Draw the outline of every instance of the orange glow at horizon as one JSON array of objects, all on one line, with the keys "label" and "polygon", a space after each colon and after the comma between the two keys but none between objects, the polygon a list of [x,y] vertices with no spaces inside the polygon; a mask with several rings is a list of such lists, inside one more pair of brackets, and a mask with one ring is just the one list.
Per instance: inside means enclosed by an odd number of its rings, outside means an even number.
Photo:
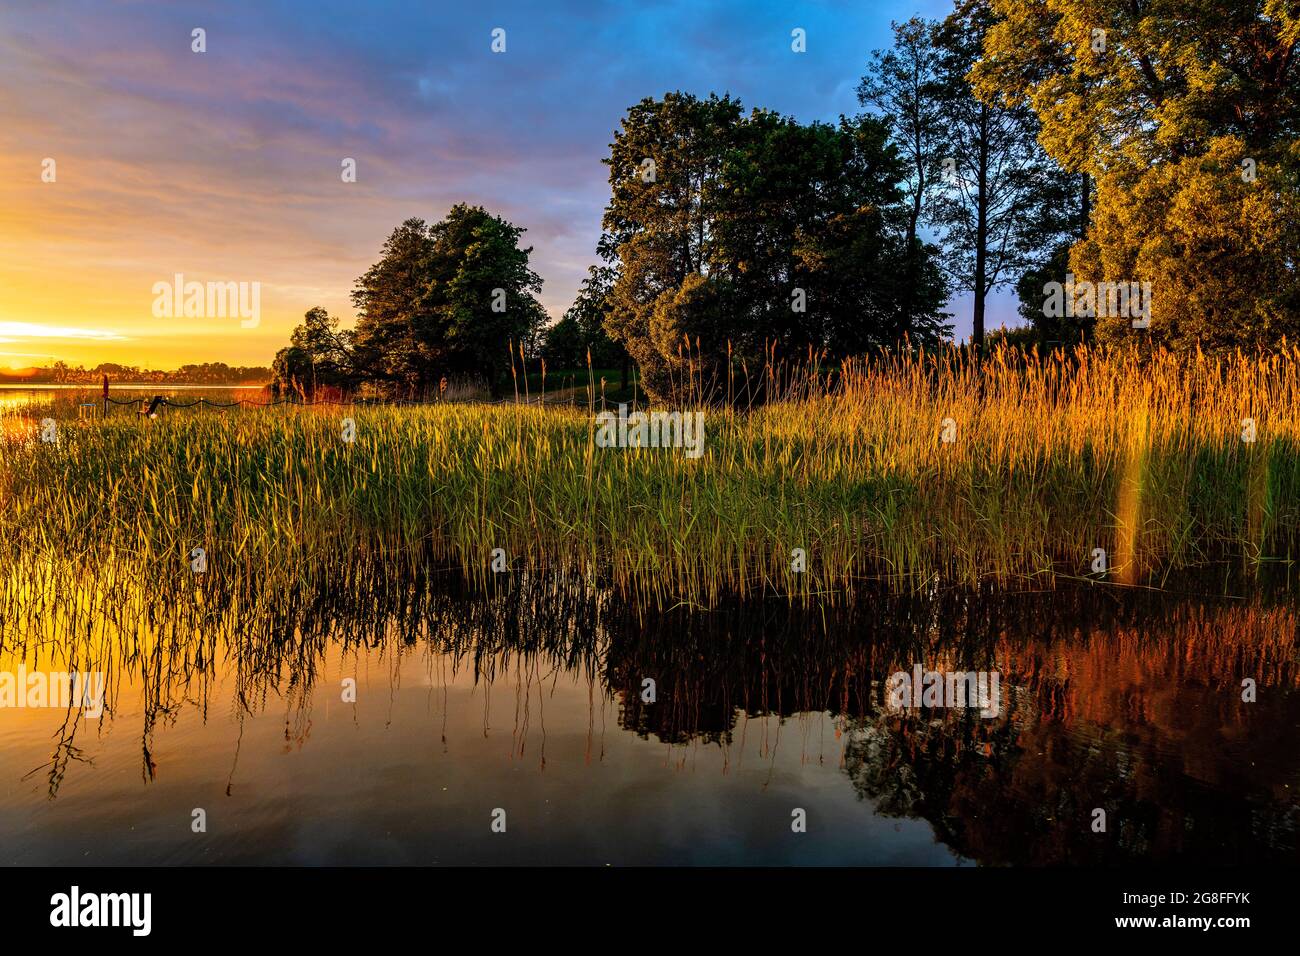
[{"label": "orange glow at horizon", "polygon": [[[353,315],[347,297],[352,278],[365,267],[342,262],[336,250],[317,250],[319,258],[306,263],[291,251],[300,241],[271,229],[252,237],[253,221],[226,239],[205,222],[193,222],[192,233],[182,225],[210,212],[179,182],[174,185],[181,209],[172,210],[150,198],[133,201],[120,195],[122,180],[96,168],[94,184],[82,181],[87,166],[100,165],[61,150],[55,183],[40,180],[40,158],[6,143],[0,153],[0,368],[19,369],[62,362],[90,367],[105,361],[148,368],[174,368],[183,364],[218,360],[233,365],[268,365],[307,309],[319,304],[349,323]],[[255,328],[242,328],[239,317],[154,317],[154,283],[171,281],[177,271],[191,282],[260,282],[260,321]]]},{"label": "orange glow at horizon", "polygon": [[[307,310],[320,305],[349,327],[355,319],[349,296],[354,281],[376,260],[386,235],[411,215],[437,220],[455,200],[483,201],[461,182],[390,161],[369,142],[393,138],[398,120],[312,62],[232,65],[217,55],[193,56],[185,43],[143,43],[134,48],[103,44],[90,23],[54,28],[36,40],[6,31],[0,10],[0,369],[114,363],[156,369],[213,361],[246,366],[269,366]],[[180,273],[190,282],[260,284],[260,322],[243,328],[239,317],[154,317],[154,287]],[[341,156],[361,156],[358,181],[344,184],[340,176]]]}]

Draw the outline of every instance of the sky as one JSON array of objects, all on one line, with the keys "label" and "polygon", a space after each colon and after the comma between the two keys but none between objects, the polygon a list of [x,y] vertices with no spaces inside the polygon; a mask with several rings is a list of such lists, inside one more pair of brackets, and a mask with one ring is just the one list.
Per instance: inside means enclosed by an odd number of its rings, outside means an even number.
[{"label": "sky", "polygon": [[[891,20],[947,14],[950,0],[790,2],[786,0],[586,0],[514,0],[510,2],[213,0],[5,0],[0,10],[0,367],[111,362],[157,368],[207,361],[266,366],[308,309],[320,305],[349,324],[355,317],[348,294],[394,227],[409,217],[439,220],[456,201],[480,205],[520,226],[544,285],[540,299],[555,319],[568,307],[594,255],[609,184],[602,158],[625,110],[643,98],[675,90],[723,94],[809,122],[861,111],[854,92],[872,50],[889,46]],[[155,315],[156,283],[173,284],[178,273],[187,281],[260,284],[257,323],[235,316]],[[990,328],[1015,317],[1010,296],[990,302]],[[969,301],[953,301],[957,337],[970,334]],[[794,28],[806,30],[807,53],[790,50]],[[493,53],[493,30],[505,30],[505,53]],[[194,29],[205,30],[206,52],[192,51]],[[355,159],[356,182],[343,182],[342,163]]]}]

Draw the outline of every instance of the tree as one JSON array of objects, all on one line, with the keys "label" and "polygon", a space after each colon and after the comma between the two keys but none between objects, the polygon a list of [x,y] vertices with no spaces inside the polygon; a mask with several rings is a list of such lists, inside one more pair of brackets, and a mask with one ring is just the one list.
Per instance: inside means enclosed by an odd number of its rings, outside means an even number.
[{"label": "tree", "polygon": [[1149,328],[1137,333],[1128,314],[1098,316],[1098,338],[1115,343],[1138,334],[1175,349],[1221,352],[1237,349],[1268,350],[1286,338],[1294,343],[1300,334],[1300,285],[1296,271],[1300,256],[1300,207],[1295,176],[1267,166],[1254,183],[1241,178],[1244,146],[1236,136],[1211,140],[1203,154],[1160,164],[1128,186],[1109,176],[1099,180],[1097,214],[1088,238],[1074,245],[1070,263],[1080,282],[1132,276],[1151,284]]},{"label": "tree", "polygon": [[891,24],[894,36],[893,49],[873,51],[867,73],[861,80],[857,90],[859,102],[890,122],[891,136],[906,164],[907,170],[902,186],[909,209],[906,236],[910,247],[918,241],[918,231],[939,178],[944,151],[944,119],[941,102],[945,88],[935,24],[918,17]]},{"label": "tree", "polygon": [[940,51],[941,107],[944,129],[945,183],[935,203],[932,221],[943,230],[943,244],[948,256],[948,270],[957,287],[973,293],[972,338],[977,351],[983,347],[987,295],[1032,268],[1040,266],[1051,244],[1047,239],[1068,229],[1068,205],[1063,201],[1070,189],[1067,173],[1038,146],[1038,124],[1034,112],[1022,101],[978,97],[969,77],[983,55],[983,38],[998,19],[986,0],[960,0],[956,10],[935,30],[934,41]]},{"label": "tree", "polygon": [[565,316],[545,331],[542,356],[551,370],[571,370],[584,367],[587,343],[576,319],[570,312],[566,312]]},{"label": "tree", "polygon": [[652,333],[651,319],[660,300],[675,294],[690,275],[708,269],[709,228],[721,161],[720,148],[741,116],[741,106],[729,97],[700,100],[687,94],[671,93],[657,101],[648,97],[628,110],[605,161],[610,171],[611,198],[603,215],[603,233],[597,250],[619,275],[610,294],[611,307],[604,324],[612,339],[621,342],[642,371],[642,384],[656,397],[671,393],[673,360],[681,337],[668,344]]},{"label": "tree", "polygon": [[622,367],[620,387],[626,387],[628,354],[621,344],[610,337],[605,328],[605,321],[611,308],[610,294],[617,277],[616,270],[608,265],[593,265],[581,284],[574,302],[561,320],[546,331],[544,354],[551,367],[567,369],[586,368],[589,355],[592,368]]},{"label": "tree", "polygon": [[728,97],[703,99],[672,92],[660,100],[647,99],[628,110],[608,156],[611,190],[599,251],[618,276],[609,290],[605,328],[637,360],[647,392],[658,400],[679,398],[690,375],[707,392],[721,391],[731,362],[746,362],[759,369],[770,347],[795,358],[809,350],[840,355],[895,343],[906,333],[921,341],[936,341],[943,330],[943,288],[937,270],[930,268],[921,294],[894,281],[904,270],[908,250],[898,186],[904,172],[882,121],[869,118],[803,125],[773,112],[755,109],[746,117],[740,103]]},{"label": "tree", "polygon": [[291,346],[278,349],[272,363],[272,390],[277,394],[309,394],[314,388],[314,380],[311,356],[303,349]]},{"label": "tree", "polygon": [[1080,282],[1150,282],[1152,295],[1149,328],[1137,332],[1126,314],[1098,317],[1098,335],[1109,340],[1141,335],[1146,343],[1213,349],[1263,346],[1300,332],[1297,291],[1297,133],[1300,129],[1300,88],[1297,83],[1296,43],[1300,36],[1300,13],[1292,0],[1226,4],[1204,0],[990,0],[1000,20],[986,33],[984,58],[973,74],[983,95],[1027,103],[1041,123],[1043,146],[1064,166],[1090,175],[1097,183],[1091,229],[1071,249],[1070,268]]},{"label": "tree", "polygon": [[356,364],[389,388],[420,395],[430,391],[444,375],[483,374],[496,394],[513,350],[532,340],[545,321],[545,311],[535,297],[542,281],[529,266],[530,249],[518,245],[523,230],[477,206],[457,205],[439,222],[428,226],[422,219],[407,219],[387,238],[380,260],[358,279],[351,297],[359,316],[353,339]]},{"label": "tree", "polygon": [[351,392],[366,378],[364,367],[358,363],[352,332],[338,329],[338,319],[329,315],[325,309],[316,306],[305,314],[303,323],[294,329],[289,346],[277,352],[272,366],[273,384],[277,391],[311,395],[319,386],[328,386]]},{"label": "tree", "polygon": [[1019,300],[1018,312],[1033,328],[1038,345],[1043,348],[1072,347],[1093,340],[1096,322],[1095,316],[1069,315],[1052,315],[1045,307],[1045,291],[1051,283],[1059,283],[1063,288],[1069,280],[1071,242],[1060,242],[1051,249],[1051,254],[1042,262],[1027,269],[1017,281],[1016,289]]},{"label": "tree", "polygon": [[931,201],[939,180],[945,137],[942,105],[945,88],[936,23],[915,17],[903,23],[893,23],[894,47],[887,51],[874,51],[867,72],[858,86],[859,103],[872,109],[889,124],[891,140],[903,161],[906,170],[901,185],[905,200],[905,265],[892,284],[896,312],[904,316],[903,326],[912,324],[908,320],[926,322],[927,304],[937,288],[946,292],[946,280],[936,267],[936,249],[921,239],[918,231],[931,212]]}]

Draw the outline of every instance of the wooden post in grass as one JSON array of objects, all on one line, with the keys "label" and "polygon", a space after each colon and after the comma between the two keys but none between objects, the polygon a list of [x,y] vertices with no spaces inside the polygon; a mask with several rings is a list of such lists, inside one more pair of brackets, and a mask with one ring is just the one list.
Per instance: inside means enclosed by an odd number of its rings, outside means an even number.
[{"label": "wooden post in grass", "polygon": [[102,380],[102,394],[104,414],[105,418],[107,416],[109,408],[109,380],[107,374],[105,373]]}]

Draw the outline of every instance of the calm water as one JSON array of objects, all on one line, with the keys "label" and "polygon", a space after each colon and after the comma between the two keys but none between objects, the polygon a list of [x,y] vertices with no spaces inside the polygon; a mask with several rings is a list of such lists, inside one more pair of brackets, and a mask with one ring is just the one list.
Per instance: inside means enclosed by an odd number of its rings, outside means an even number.
[{"label": "calm water", "polygon": [[[423,580],[264,596],[260,605],[225,609],[221,627],[199,627],[161,612],[123,617],[94,639],[53,641],[6,626],[0,670],[93,669],[108,674],[107,713],[99,720],[56,709],[0,709],[0,862],[7,864],[826,864],[919,865],[1300,861],[1300,686],[1296,610],[1290,606],[1094,590],[1013,596],[956,592],[902,598],[879,594],[836,609],[800,612],[779,603],[635,613],[609,593],[519,581],[487,597]],[[1001,715],[991,720],[964,709],[897,713],[884,706],[883,681],[916,662],[935,669],[979,669],[1001,673]],[[1092,832],[1093,808],[1107,810],[1107,832]],[[1257,702],[1240,700],[1245,677],[1257,681]],[[806,812],[807,833],[791,832],[794,810]],[[206,811],[206,833],[191,830],[194,809]],[[506,833],[491,831],[497,809],[505,811]],[[647,677],[655,682],[655,702],[641,700]]]},{"label": "calm water", "polygon": [[[0,384],[0,411],[18,411],[30,405],[54,402],[74,415],[76,405],[81,402],[101,402],[102,387],[91,385],[61,385],[57,384],[27,385]],[[235,398],[256,399],[261,386],[213,386],[130,384],[110,384],[110,396],[116,400],[133,399],[155,395],[169,396],[187,402],[197,395],[225,401]],[[123,406],[115,410],[122,414]]]}]

